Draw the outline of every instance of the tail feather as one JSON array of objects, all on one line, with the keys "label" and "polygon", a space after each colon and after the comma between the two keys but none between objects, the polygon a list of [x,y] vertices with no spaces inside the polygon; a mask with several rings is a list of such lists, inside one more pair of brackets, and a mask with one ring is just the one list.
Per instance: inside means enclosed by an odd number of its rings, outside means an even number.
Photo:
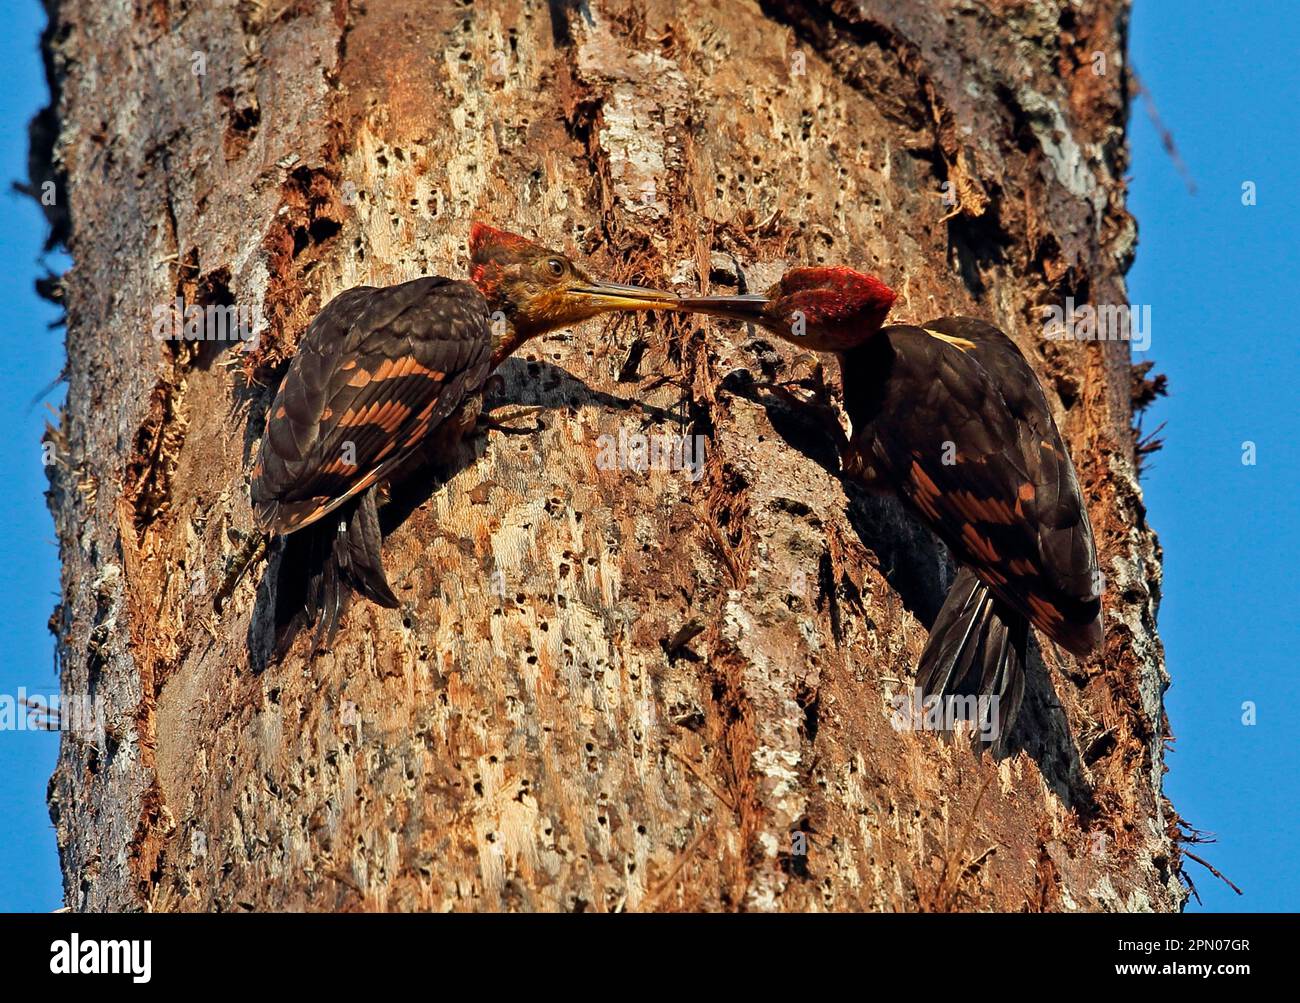
[{"label": "tail feather", "polygon": [[978,709],[979,717],[975,727],[988,737],[996,755],[1003,751],[1023,700],[1028,623],[1024,616],[997,600],[973,572],[962,567],[933,626],[917,670],[916,683],[923,697],[994,697]]},{"label": "tail feather", "polygon": [[337,533],[342,550],[338,558],[339,566],[354,589],[384,608],[397,608],[400,604],[387,580],[382,561],[382,536],[379,524],[375,489],[371,488],[364,493],[347,523],[346,533]]},{"label": "tail feather", "polygon": [[388,583],[382,562],[382,535],[379,527],[375,489],[371,488],[327,517],[285,538],[277,588],[275,621],[277,637],[272,658],[277,660],[287,651],[299,629],[314,626],[311,651],[332,647],[354,591],[385,607],[394,608],[401,605]]}]

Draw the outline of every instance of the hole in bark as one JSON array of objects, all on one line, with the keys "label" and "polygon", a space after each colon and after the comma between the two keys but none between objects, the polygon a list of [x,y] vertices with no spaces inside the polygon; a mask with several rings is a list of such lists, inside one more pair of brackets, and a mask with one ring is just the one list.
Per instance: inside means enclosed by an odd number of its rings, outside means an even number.
[{"label": "hole in bark", "polygon": [[326,218],[318,218],[313,220],[308,229],[311,239],[317,243],[323,242],[338,233],[341,228],[341,223],[335,220]]},{"label": "hole in bark", "polygon": [[815,742],[819,725],[820,702],[818,693],[805,685],[801,685],[800,690],[796,698],[803,710],[805,735],[810,743]]}]

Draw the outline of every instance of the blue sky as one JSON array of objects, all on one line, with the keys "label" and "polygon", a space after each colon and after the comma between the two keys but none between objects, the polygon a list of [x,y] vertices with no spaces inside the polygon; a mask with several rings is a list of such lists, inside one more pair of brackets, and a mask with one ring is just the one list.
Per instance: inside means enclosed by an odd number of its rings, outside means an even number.
[{"label": "blue sky", "polygon": [[[1300,158],[1300,28],[1289,0],[1248,4],[1136,0],[1130,54],[1198,186],[1191,196],[1139,102],[1134,103],[1130,200],[1142,237],[1130,279],[1131,301],[1152,307],[1153,335],[1148,357],[1170,378],[1170,396],[1148,412],[1147,429],[1166,421],[1165,444],[1144,481],[1149,517],[1165,548],[1165,584],[1160,626],[1174,682],[1166,699],[1176,741],[1169,759],[1168,793],[1187,822],[1218,837],[1217,844],[1193,848],[1246,890],[1241,899],[1196,864],[1188,865],[1207,909],[1296,910],[1300,901],[1295,845],[1300,825],[1300,745],[1288,714],[1300,704],[1300,675],[1294,668],[1297,638],[1297,443],[1298,325],[1288,312],[1300,278],[1300,212],[1293,175]],[[57,599],[58,569],[39,446],[46,411],[29,403],[61,370],[62,331],[46,329],[58,312],[32,292],[45,230],[37,207],[23,196],[0,194],[0,337],[6,358],[20,360],[0,386],[4,465],[0,499],[8,521],[0,537],[3,601],[0,611],[0,694],[57,692],[47,620]],[[43,799],[57,748],[54,735],[5,732],[0,744],[0,910],[50,910],[61,903],[53,834]],[[0,183],[26,176],[26,122],[46,98],[35,42],[44,18],[34,0],[21,0],[8,10],[8,30],[0,34]],[[1257,205],[1242,206],[1242,184],[1256,184]],[[1255,443],[1256,464],[1242,464],[1244,442]],[[1242,724],[1244,702],[1254,703],[1257,724]],[[62,387],[46,398],[58,405]]]},{"label": "blue sky", "polygon": [[[1130,54],[1197,185],[1190,196],[1139,101],[1133,106],[1130,208],[1139,220],[1140,242],[1128,289],[1133,303],[1152,305],[1153,336],[1149,356],[1169,378],[1171,395],[1148,413],[1146,428],[1166,421],[1165,443],[1144,483],[1149,519],[1160,535],[1165,555],[1165,593],[1159,623],[1174,684],[1165,696],[1175,738],[1166,789],[1184,819],[1218,836],[1218,844],[1192,848],[1244,889],[1240,898],[1195,863],[1188,866],[1207,909],[1296,911],[1300,906],[1296,837],[1300,829],[1300,742],[1290,715],[1300,704],[1300,673],[1296,672],[1297,618],[1297,445],[1300,330],[1290,312],[1300,285],[1300,208],[1294,175],[1300,151],[1300,27],[1294,2],[1221,3],[1137,0],[1132,27]],[[1242,725],[1242,704],[1254,701],[1258,723]],[[1256,185],[1257,205],[1242,205],[1242,184]],[[1255,442],[1256,465],[1243,465],[1243,442]]]},{"label": "blue sky", "polygon": [[[36,297],[32,283],[45,269],[37,262],[47,232],[39,205],[12,190],[10,181],[27,179],[27,121],[48,99],[36,45],[46,18],[35,0],[21,0],[6,6],[6,30],[0,33],[0,263],[0,351],[14,364],[0,384],[0,426],[7,431],[0,443],[0,508],[7,516],[0,543],[0,694],[16,697],[21,686],[30,694],[57,694],[58,682],[53,663],[53,640],[45,625],[58,599],[59,575],[53,524],[43,498],[48,485],[41,462],[41,438],[49,413],[42,402],[32,406],[32,400],[56,378],[63,365],[63,331],[46,328],[61,312]],[[43,799],[55,761],[58,737],[52,734],[0,731],[0,910],[50,910],[61,905],[61,889],[53,831]],[[64,397],[62,384],[44,399],[57,408]],[[66,259],[54,254],[47,260],[54,271],[66,269]]]}]

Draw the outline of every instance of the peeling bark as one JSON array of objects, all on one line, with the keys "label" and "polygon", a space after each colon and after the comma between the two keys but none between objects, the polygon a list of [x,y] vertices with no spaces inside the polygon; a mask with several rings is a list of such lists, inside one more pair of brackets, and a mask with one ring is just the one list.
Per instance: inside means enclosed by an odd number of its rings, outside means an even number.
[{"label": "peeling bark", "polygon": [[[60,138],[32,176],[65,178],[69,389],[50,495],[63,557],[63,601],[55,618],[65,694],[93,695],[97,729],[65,736],[50,793],[70,907],[83,910],[395,909],[1170,910],[1182,907],[1176,816],[1162,794],[1165,673],[1155,622],[1162,569],[1136,477],[1131,364],[1126,343],[1045,342],[1039,307],[1065,300],[1123,304],[1136,227],[1124,206],[1127,3],[654,0],[312,3],[59,0],[46,41]],[[586,256],[608,278],[705,284],[738,266],[756,287],[791,263],[840,262],[876,272],[900,292],[897,320],[971,313],[1011,331],[1039,373],[1078,466],[1107,576],[1105,653],[1086,662],[1046,649],[1036,655],[1015,753],[998,763],[956,743],[891,728],[889,699],[906,688],[952,570],[941,548],[894,503],[859,496],[840,481],[833,452],[800,415],[753,392],[753,381],[807,363],[742,331],[677,319],[586,327],[540,339],[504,367],[506,401],[545,408],[542,432],[477,438],[455,464],[392,498],[384,556],[403,609],[355,603],[332,653],[265,665],[275,559],[257,565],[218,616],[212,595],[252,524],[245,477],[275,384],[309,319],[351,285],[464,273],[470,218],[484,218]],[[264,324],[252,350],[152,338],[152,309],[182,297],[186,303],[247,305]],[[704,476],[601,468],[600,436],[681,431],[706,437]],[[794,831],[807,834],[807,857],[791,855]]]}]

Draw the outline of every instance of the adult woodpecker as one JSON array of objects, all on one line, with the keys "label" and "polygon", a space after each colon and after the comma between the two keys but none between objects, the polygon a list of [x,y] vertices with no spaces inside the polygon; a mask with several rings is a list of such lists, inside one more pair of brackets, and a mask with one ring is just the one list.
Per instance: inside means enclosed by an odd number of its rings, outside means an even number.
[{"label": "adult woodpecker", "polygon": [[282,586],[277,601],[278,652],[283,650],[298,624],[316,625],[313,649],[323,637],[331,645],[353,589],[386,608],[399,606],[383,567],[376,494],[387,483],[403,479],[417,467],[443,456],[477,423],[486,383],[502,361],[532,337],[609,312],[651,310],[676,304],[673,293],[592,280],[565,255],[481,223],[473,223],[470,239],[471,275],[468,282],[433,275],[388,287],[354,287],[333,298],[310,324],[272,402],[251,482],[251,498],[259,526],[269,533],[289,537],[280,578],[299,578],[300,596]]},{"label": "adult woodpecker", "polygon": [[1100,577],[1092,530],[1074,467],[1035,375],[1014,342],[995,326],[969,317],[945,317],[919,325],[884,325],[896,294],[877,278],[845,268],[800,268],[789,271],[763,295],[681,298],[679,309],[754,322],[789,342],[839,357],[844,404],[853,426],[843,459],[844,473],[873,491],[897,494],[944,542],[961,568],[933,625],[918,667],[916,684],[924,696],[998,697],[981,709],[980,727],[996,731],[995,747],[1004,748],[1023,696],[1025,653],[1029,623],[1073,654],[1085,655],[1101,644]]}]

